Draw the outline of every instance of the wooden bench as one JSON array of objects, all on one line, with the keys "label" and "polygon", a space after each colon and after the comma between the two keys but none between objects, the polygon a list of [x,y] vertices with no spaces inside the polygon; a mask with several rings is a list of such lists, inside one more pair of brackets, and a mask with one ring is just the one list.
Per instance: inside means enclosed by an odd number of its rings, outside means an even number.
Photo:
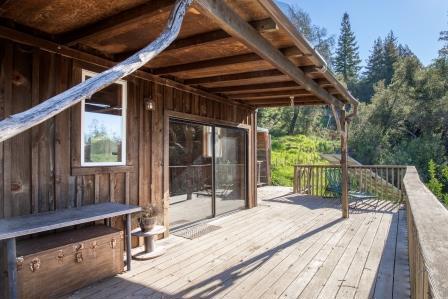
[{"label": "wooden bench", "polygon": [[0,241],[6,240],[7,250],[8,282],[9,298],[16,299],[17,295],[16,281],[17,277],[16,260],[16,238],[19,237],[81,224],[108,219],[114,217],[126,215],[125,236],[126,234],[126,254],[127,270],[131,270],[131,214],[141,211],[141,207],[116,203],[101,203],[103,204],[89,205],[78,208],[74,208],[29,215],[19,217],[0,219]]}]

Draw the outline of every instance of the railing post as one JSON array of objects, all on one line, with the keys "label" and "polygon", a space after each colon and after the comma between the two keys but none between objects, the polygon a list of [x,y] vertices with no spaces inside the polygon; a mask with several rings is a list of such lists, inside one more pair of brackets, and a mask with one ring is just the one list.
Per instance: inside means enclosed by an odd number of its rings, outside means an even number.
[{"label": "railing post", "polygon": [[341,176],[342,192],[341,196],[342,212],[343,218],[349,218],[349,210],[348,187],[348,166],[347,162],[348,154],[347,142],[348,134],[346,117],[346,113],[344,109],[339,110],[340,113],[339,118],[340,116],[341,127],[340,125],[341,130],[340,134],[341,138],[341,158],[340,162],[341,166]]},{"label": "railing post", "polygon": [[293,187],[293,193],[298,193],[298,186],[297,171],[298,167],[296,164],[294,167]]}]

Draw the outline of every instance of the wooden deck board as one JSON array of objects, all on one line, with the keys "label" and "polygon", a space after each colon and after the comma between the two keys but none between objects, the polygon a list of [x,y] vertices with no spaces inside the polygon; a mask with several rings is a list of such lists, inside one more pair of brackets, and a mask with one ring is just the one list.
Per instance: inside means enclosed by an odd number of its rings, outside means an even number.
[{"label": "wooden deck board", "polygon": [[[389,287],[385,292],[394,298],[408,298],[405,289],[410,286],[406,274],[406,247],[395,242],[406,242],[405,218],[403,212],[399,214],[397,206],[387,202],[369,200],[359,204],[348,220],[342,220],[340,208],[335,201],[314,197],[289,194],[289,189],[278,187],[264,187],[259,190],[259,207],[232,214],[210,222],[222,227],[193,241],[172,236],[158,242],[168,244],[167,253],[159,258],[149,261],[135,262],[133,270],[82,289],[67,297],[72,299],[91,298],[247,298],[346,298],[371,298],[375,285]],[[398,283],[394,292],[394,283]],[[386,265],[391,262],[392,267]]]}]

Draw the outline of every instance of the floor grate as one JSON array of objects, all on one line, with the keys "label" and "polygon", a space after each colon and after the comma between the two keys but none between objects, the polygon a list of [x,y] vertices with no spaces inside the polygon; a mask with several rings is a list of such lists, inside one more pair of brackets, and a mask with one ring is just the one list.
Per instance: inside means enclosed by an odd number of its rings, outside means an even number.
[{"label": "floor grate", "polygon": [[192,226],[174,231],[170,232],[176,236],[181,237],[192,240],[200,237],[206,234],[217,230],[221,228],[220,226],[212,225],[204,223],[203,223]]}]

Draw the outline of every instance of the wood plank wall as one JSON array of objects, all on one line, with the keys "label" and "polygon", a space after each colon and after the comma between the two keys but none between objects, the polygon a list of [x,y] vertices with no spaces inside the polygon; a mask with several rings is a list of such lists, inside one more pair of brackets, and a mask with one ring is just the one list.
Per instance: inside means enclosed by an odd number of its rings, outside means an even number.
[{"label": "wood plank wall", "polygon": [[[79,104],[36,127],[0,144],[0,217],[10,217],[109,201],[143,205],[153,201],[162,208],[164,192],[163,184],[164,138],[164,114],[169,110],[215,119],[254,126],[255,112],[243,106],[222,103],[189,93],[132,77],[125,78],[128,82],[127,166],[80,168],[80,108]],[[85,68],[95,72],[102,70],[55,54],[0,39],[0,119],[8,115],[23,111],[42,101],[67,89],[81,80],[81,69]],[[149,98],[155,100],[155,110],[151,112],[144,109],[144,101]],[[253,189],[250,197],[255,198]],[[120,222],[115,225],[121,227]]]}]

